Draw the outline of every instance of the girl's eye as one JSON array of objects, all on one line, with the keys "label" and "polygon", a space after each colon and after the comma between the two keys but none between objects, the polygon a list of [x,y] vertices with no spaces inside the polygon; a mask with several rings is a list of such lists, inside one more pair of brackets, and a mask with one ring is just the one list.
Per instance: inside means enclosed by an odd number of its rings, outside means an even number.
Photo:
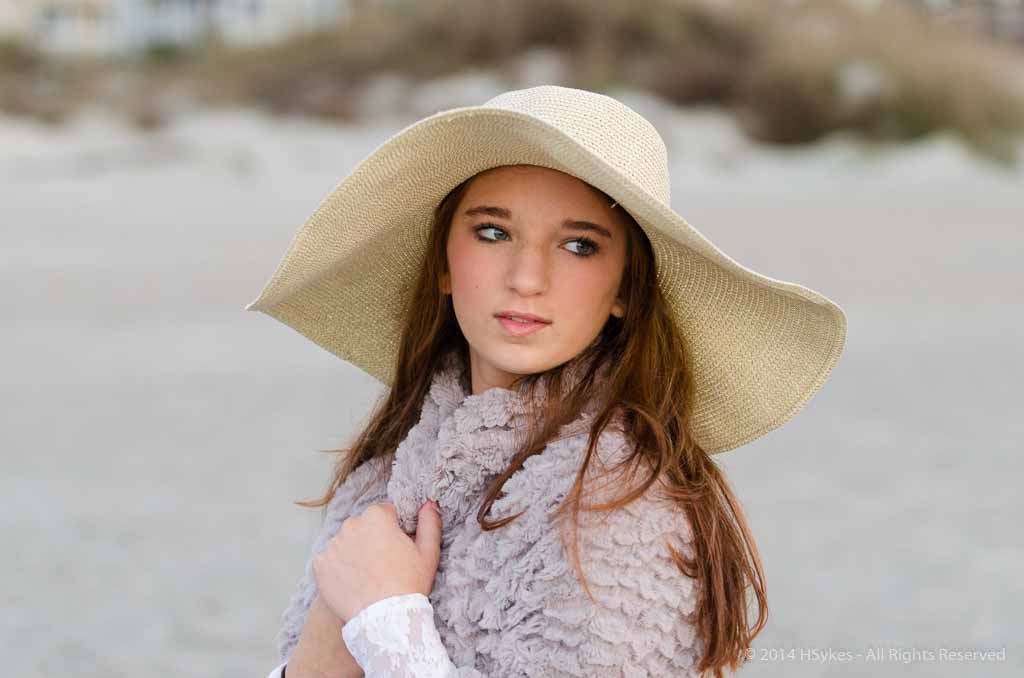
[{"label": "girl's eye", "polygon": [[[581,258],[592,256],[598,252],[600,248],[595,242],[586,237],[582,237],[571,240],[570,243],[577,243],[583,247],[585,251],[582,252],[570,250],[577,256]],[[481,236],[481,232],[492,230],[507,235],[502,229],[492,224],[483,224],[474,229],[476,237],[479,241],[491,243],[498,242],[498,240],[487,237]]]},{"label": "girl's eye", "polygon": [[479,226],[474,230],[477,235],[477,239],[486,242],[497,242],[491,238],[485,237],[481,237],[480,233],[487,230],[494,230],[499,232],[504,233],[500,228],[494,225],[490,224],[486,224]]},{"label": "girl's eye", "polygon": [[583,253],[575,253],[582,257],[588,257],[597,253],[600,248],[596,243],[588,238],[582,237],[569,242],[578,243],[588,249],[588,251]]}]

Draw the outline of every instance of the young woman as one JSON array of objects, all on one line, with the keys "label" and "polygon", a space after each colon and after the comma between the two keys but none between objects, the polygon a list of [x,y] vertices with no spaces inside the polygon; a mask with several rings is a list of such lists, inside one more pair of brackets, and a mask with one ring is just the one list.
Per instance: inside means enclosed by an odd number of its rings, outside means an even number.
[{"label": "young woman", "polygon": [[[305,506],[325,506],[325,518],[279,636],[282,663],[270,676],[717,676],[740,667],[768,616],[763,570],[742,509],[711,455],[735,448],[779,427],[799,411],[826,380],[845,346],[846,316],[834,302],[806,287],[761,276],[728,258],[670,208],[666,148],[651,123],[613,98],[584,90],[545,86],[504,93],[482,105],[444,111],[407,127],[372,153],[329,195],[305,224],[258,299],[247,306],[276,318],[390,386],[349,449],[342,451],[327,495]],[[758,601],[757,621],[748,624],[747,589]]]}]

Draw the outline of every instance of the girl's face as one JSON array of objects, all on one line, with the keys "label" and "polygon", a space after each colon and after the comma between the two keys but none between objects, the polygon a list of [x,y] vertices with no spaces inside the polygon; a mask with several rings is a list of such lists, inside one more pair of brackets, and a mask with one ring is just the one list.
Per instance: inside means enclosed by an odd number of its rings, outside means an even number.
[{"label": "girl's face", "polygon": [[[628,222],[617,205],[613,210],[610,201],[587,183],[559,171],[529,164],[493,168],[474,177],[454,213],[447,245],[448,272],[441,281],[442,290],[452,295],[454,313],[469,345],[473,394],[495,387],[507,388],[521,375],[543,372],[572,359],[593,342],[611,314],[623,318],[624,308],[617,296],[625,264]],[[527,334],[515,332],[520,326],[506,327],[496,314],[509,311],[533,314],[550,322]]]}]

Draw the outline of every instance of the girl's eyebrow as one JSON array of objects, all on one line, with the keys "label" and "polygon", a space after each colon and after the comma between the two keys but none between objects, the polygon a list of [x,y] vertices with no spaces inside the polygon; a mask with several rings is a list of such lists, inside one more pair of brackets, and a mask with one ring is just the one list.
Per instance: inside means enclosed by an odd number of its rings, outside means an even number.
[{"label": "girl's eyebrow", "polygon": [[490,206],[478,206],[465,210],[464,216],[485,215],[505,219],[511,219],[511,212],[505,208]]},{"label": "girl's eyebrow", "polygon": [[[578,220],[567,219],[562,222],[563,229],[596,233],[610,240],[613,239],[612,233],[606,228],[593,222]],[[464,216],[486,215],[507,220],[511,219],[511,211],[505,208],[494,206],[477,206],[468,209],[464,212]]]}]

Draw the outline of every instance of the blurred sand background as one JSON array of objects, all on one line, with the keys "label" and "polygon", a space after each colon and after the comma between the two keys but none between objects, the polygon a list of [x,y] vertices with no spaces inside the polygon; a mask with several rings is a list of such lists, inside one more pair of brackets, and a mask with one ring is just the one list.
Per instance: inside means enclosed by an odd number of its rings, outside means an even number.
[{"label": "blurred sand background", "polygon": [[[359,118],[336,120],[278,116],[253,106],[194,107],[151,130],[128,127],[101,106],[87,106],[61,126],[9,112],[0,117],[0,282],[3,286],[2,491],[8,506],[1,520],[0,655],[10,676],[34,677],[160,675],[263,676],[278,663],[274,636],[319,524],[319,512],[291,504],[320,494],[328,480],[330,459],[317,451],[346,442],[380,391],[380,384],[269,318],[241,310],[260,291],[294,234],[322,198],[372,149],[406,125],[443,107],[481,103],[510,85],[489,69],[468,71],[401,84],[403,110],[389,111],[395,80],[381,77],[364,90]],[[732,116],[712,106],[686,106],[621,82],[603,89],[651,119],[669,148],[673,207],[735,260],[766,275],[810,286],[841,304],[850,320],[847,349],[828,382],[802,413],[773,433],[718,458],[746,507],[766,568],[770,615],[744,676],[1017,676],[1024,670],[1019,612],[1024,606],[1021,472],[1024,293],[1024,137],[1007,143],[1023,155],[997,164],[942,129],[903,143],[881,143],[840,129],[800,145],[768,145],[748,138]],[[779,649],[863,652],[870,650],[1006,650],[1003,661],[822,662],[768,654]],[[529,52],[532,66],[518,86],[558,81],[558,62],[544,52]]]}]

